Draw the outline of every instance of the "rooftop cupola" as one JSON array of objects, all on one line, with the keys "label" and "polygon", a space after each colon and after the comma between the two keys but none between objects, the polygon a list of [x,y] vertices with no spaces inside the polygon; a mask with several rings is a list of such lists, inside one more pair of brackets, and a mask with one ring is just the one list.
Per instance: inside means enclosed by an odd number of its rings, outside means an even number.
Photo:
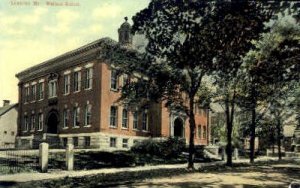
[{"label": "rooftop cupola", "polygon": [[131,26],[128,22],[128,17],[125,17],[125,22],[123,23],[122,24],[118,30],[119,38],[119,44],[123,46],[130,47],[132,46],[132,39],[131,30]]}]

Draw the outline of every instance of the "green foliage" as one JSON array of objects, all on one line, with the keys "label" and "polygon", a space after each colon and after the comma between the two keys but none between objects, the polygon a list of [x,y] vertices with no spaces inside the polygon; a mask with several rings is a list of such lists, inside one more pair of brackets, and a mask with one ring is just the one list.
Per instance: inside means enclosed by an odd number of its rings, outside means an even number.
[{"label": "green foliage", "polygon": [[150,139],[144,140],[141,142],[135,144],[131,149],[132,152],[140,154],[145,154],[147,155],[159,157],[163,159],[169,159],[178,158],[185,149],[186,146],[184,140],[170,137],[166,140],[161,141]]}]

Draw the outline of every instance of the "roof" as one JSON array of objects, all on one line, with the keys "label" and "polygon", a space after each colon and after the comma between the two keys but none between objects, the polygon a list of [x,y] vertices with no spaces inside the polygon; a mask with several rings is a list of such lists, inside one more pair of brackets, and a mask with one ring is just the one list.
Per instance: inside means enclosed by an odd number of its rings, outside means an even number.
[{"label": "roof", "polygon": [[43,62],[34,66],[28,68],[16,74],[16,78],[22,79],[26,78],[35,73],[44,71],[46,70],[42,68],[44,68],[48,69],[48,67],[58,65],[58,63],[65,64],[67,63],[67,61],[70,63],[74,62],[74,57],[82,56],[83,54],[87,55],[89,52],[94,54],[98,54],[99,56],[99,51],[103,46],[107,45],[111,46],[118,44],[117,42],[112,39],[108,37],[105,37],[80,47],[74,50],[65,53],[49,60]]},{"label": "roof", "polygon": [[18,105],[17,103],[15,104],[8,105],[1,107],[0,108],[0,116],[4,115],[4,114],[10,110]]}]

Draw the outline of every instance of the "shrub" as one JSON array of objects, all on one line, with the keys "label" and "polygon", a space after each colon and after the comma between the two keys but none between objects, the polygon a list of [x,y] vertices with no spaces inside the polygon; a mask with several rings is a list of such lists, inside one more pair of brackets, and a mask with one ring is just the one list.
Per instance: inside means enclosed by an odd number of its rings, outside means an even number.
[{"label": "shrub", "polygon": [[185,142],[183,139],[173,138],[171,137],[166,140],[161,141],[150,139],[145,140],[139,143],[136,143],[131,149],[132,152],[147,155],[159,157],[165,159],[170,159],[179,157],[186,147]]}]

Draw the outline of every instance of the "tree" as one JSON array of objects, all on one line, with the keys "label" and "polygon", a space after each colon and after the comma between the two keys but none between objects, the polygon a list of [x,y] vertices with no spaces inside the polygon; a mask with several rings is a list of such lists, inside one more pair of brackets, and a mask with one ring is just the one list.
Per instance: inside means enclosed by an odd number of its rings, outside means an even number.
[{"label": "tree", "polygon": [[[283,120],[292,114],[287,109],[290,104],[294,104],[296,98],[293,100],[289,97],[294,91],[292,87],[295,81],[299,79],[299,58],[300,48],[299,44],[300,34],[300,29],[299,25],[294,18],[288,16],[274,20],[270,32],[262,34],[260,39],[255,42],[255,50],[251,51],[247,54],[246,62],[247,70],[252,80],[257,80],[254,82],[247,82],[250,83],[251,92],[248,92],[253,104],[257,104],[257,100],[259,96],[262,96],[269,105],[270,115],[274,118],[276,126],[277,143],[279,159],[281,159],[281,148],[282,126]],[[256,105],[254,106],[250,106],[253,112],[252,117],[251,132],[252,144],[254,147],[255,127],[256,126],[255,113]],[[253,162],[254,158],[254,152],[252,149],[250,162]]]}]

